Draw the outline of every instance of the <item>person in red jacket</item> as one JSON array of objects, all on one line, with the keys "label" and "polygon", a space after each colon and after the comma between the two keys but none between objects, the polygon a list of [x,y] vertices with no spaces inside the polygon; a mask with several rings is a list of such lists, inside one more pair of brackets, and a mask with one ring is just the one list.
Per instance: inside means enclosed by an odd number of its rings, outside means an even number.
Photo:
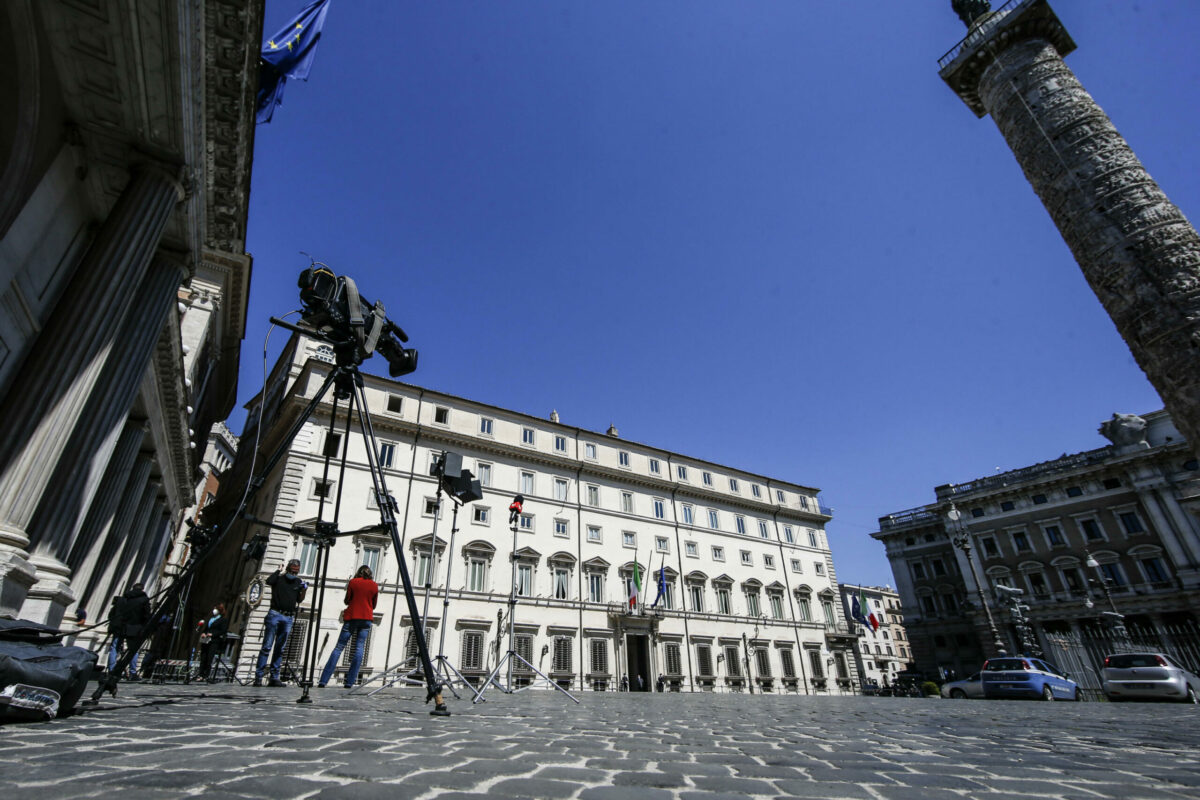
[{"label": "person in red jacket", "polygon": [[373,613],[378,597],[378,587],[368,566],[363,565],[358,570],[354,578],[348,583],[345,596],[346,608],[343,613],[343,625],[337,642],[323,670],[318,686],[324,688],[332,676],[343,651],[353,635],[355,640],[353,652],[344,684],[347,689],[356,684],[373,620]]}]

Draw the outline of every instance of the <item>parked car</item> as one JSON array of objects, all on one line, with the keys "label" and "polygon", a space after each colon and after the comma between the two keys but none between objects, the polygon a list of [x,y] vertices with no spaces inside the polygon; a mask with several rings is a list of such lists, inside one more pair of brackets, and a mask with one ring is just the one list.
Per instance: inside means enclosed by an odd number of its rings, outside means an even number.
[{"label": "parked car", "polygon": [[1024,698],[1050,701],[1058,699],[1079,701],[1080,696],[1077,684],[1053,665],[1043,660],[1026,656],[994,658],[986,661],[981,671],[981,682],[984,696],[988,698]]},{"label": "parked car", "polygon": [[976,673],[966,678],[948,682],[942,685],[940,690],[942,698],[959,699],[978,699],[984,697],[980,673]]},{"label": "parked car", "polygon": [[1106,656],[1101,673],[1101,687],[1106,697],[1111,701],[1160,699],[1196,703],[1200,703],[1200,677],[1185,669],[1169,655],[1158,653],[1126,653]]}]

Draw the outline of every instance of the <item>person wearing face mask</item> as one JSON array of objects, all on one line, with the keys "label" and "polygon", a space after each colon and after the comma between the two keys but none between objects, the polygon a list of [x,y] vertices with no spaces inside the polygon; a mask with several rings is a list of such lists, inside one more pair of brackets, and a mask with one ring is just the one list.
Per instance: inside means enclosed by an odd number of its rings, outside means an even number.
[{"label": "person wearing face mask", "polygon": [[228,621],[225,615],[225,604],[218,603],[216,607],[212,609],[211,616],[203,620],[199,624],[201,648],[200,677],[211,682],[215,682],[215,678],[209,678],[213,657],[222,651],[228,630]]},{"label": "person wearing face mask", "polygon": [[291,632],[295,616],[306,594],[307,584],[299,578],[300,562],[297,558],[288,562],[286,573],[281,567],[265,581],[271,589],[271,603],[266,619],[263,643],[258,658],[253,686],[260,686],[270,657],[270,675],[269,686],[280,687],[284,685],[279,679],[284,649]]}]

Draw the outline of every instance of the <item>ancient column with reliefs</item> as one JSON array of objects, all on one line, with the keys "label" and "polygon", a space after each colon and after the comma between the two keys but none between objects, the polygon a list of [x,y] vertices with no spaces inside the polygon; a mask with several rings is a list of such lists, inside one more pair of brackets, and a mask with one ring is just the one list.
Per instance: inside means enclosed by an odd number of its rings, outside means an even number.
[{"label": "ancient column with reliefs", "polygon": [[78,266],[55,310],[12,385],[16,387],[0,403],[0,417],[6,422],[0,429],[0,614],[18,614],[37,576],[28,554],[30,524],[43,498],[52,490],[52,478],[61,458],[78,457],[65,449],[72,435],[85,420],[84,413],[110,360],[128,357],[117,333],[135,299],[173,208],[185,195],[175,175],[157,165],[139,165]]},{"label": "ancient column with reliefs", "polygon": [[61,458],[51,481],[52,490],[45,494],[28,528],[30,562],[37,568],[37,582],[31,587],[21,611],[22,618],[56,626],[75,597],[71,589],[71,572],[67,560],[90,506],[97,499],[97,490],[105,475],[117,441],[146,372],[180,284],[187,272],[186,265],[162,253],[155,256],[116,335],[123,357],[108,359],[85,405],[64,451],[73,457]]},{"label": "ancient column with reliefs", "polygon": [[968,36],[939,62],[941,77],[979,117],[990,114],[1073,254],[1087,280],[1194,451],[1200,451],[1200,235],[1152,179],[1118,131],[1062,60],[1076,45],[1045,0],[1010,2],[993,12],[984,0],[953,0],[954,7],[968,26]]}]

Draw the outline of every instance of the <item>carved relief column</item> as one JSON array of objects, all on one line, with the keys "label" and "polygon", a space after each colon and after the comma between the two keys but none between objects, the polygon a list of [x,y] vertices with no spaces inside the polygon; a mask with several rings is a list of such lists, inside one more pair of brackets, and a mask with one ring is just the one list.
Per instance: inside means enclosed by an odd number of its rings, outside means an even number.
[{"label": "carved relief column", "polygon": [[17,614],[35,576],[28,559],[29,527],[39,504],[52,488],[52,478],[61,458],[78,458],[66,449],[70,438],[80,425],[91,425],[84,412],[109,361],[127,357],[117,333],[133,302],[174,206],[183,198],[182,187],[172,175],[153,165],[138,168],[78,266],[54,312],[12,385],[16,388],[0,403],[0,417],[6,422],[0,430],[0,613]]}]

